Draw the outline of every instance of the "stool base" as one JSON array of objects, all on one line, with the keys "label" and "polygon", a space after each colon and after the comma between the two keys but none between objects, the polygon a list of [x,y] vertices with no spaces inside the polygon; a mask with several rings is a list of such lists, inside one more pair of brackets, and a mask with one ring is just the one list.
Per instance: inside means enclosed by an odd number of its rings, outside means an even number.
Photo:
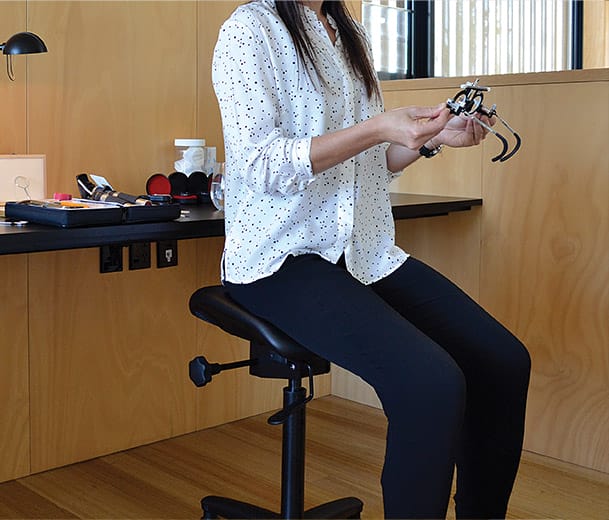
[{"label": "stool base", "polygon": [[[200,501],[203,511],[203,519],[215,519],[219,518],[230,519],[277,519],[282,518],[280,514],[254,505],[225,497],[213,496],[207,496]],[[359,519],[363,506],[362,501],[354,497],[346,497],[320,505],[305,511],[302,518],[307,519]]]}]

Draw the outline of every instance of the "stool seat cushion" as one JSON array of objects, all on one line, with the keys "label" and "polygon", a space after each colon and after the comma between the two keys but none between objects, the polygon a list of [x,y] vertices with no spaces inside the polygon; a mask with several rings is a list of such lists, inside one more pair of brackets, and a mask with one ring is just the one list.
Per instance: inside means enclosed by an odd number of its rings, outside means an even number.
[{"label": "stool seat cushion", "polygon": [[316,356],[273,325],[249,312],[232,300],[223,286],[211,286],[198,289],[190,298],[189,307],[192,314],[201,319],[215,325],[231,334],[250,341],[267,344],[283,356],[294,361],[308,361]]}]

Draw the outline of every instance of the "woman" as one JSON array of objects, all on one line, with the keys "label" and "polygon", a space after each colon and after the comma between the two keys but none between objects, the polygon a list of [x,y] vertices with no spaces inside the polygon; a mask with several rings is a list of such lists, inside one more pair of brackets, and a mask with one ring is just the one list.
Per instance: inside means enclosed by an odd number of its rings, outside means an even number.
[{"label": "woman", "polygon": [[442,146],[463,147],[479,144],[486,135],[480,125],[450,115],[444,104],[434,107],[406,107],[384,112],[380,92],[362,27],[351,19],[342,2],[255,0],[239,7],[222,27],[214,53],[213,80],[222,115],[226,154],[225,204],[226,238],[221,277],[231,296],[248,310],[268,320],[315,353],[355,373],[375,388],[388,420],[387,444],[382,479],[385,514],[387,518],[440,518],[446,515],[455,463],[457,468],[456,512],[459,518],[503,518],[520,458],[530,363],[528,353],[521,343],[451,282],[396,246],[388,188],[391,179],[422,155],[431,156]]}]

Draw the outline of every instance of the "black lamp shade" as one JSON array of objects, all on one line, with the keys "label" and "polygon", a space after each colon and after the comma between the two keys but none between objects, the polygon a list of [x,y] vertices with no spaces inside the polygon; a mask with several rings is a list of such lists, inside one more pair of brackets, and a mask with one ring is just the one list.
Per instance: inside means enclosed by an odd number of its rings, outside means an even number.
[{"label": "black lamp shade", "polygon": [[29,54],[47,52],[47,47],[41,38],[35,34],[30,32],[20,32],[10,37],[4,45],[3,54],[8,55]]}]

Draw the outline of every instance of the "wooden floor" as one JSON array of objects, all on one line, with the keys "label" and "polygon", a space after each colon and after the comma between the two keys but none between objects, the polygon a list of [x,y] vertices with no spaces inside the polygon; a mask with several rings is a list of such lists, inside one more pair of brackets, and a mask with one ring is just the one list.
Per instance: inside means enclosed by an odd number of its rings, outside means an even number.
[{"label": "wooden floor", "polygon": [[[199,500],[205,494],[219,494],[254,502],[270,509],[278,509],[281,428],[267,425],[267,414],[244,420],[5,483],[0,484],[0,519],[195,519],[200,517]],[[385,421],[379,410],[334,397],[322,397],[310,403],[308,411],[307,478],[307,507],[341,496],[356,495],[365,502],[364,519],[382,518],[382,509],[379,479],[384,448]],[[511,503],[508,518],[533,519],[609,520],[609,476],[525,453]],[[455,518],[452,509],[448,518]]]}]

